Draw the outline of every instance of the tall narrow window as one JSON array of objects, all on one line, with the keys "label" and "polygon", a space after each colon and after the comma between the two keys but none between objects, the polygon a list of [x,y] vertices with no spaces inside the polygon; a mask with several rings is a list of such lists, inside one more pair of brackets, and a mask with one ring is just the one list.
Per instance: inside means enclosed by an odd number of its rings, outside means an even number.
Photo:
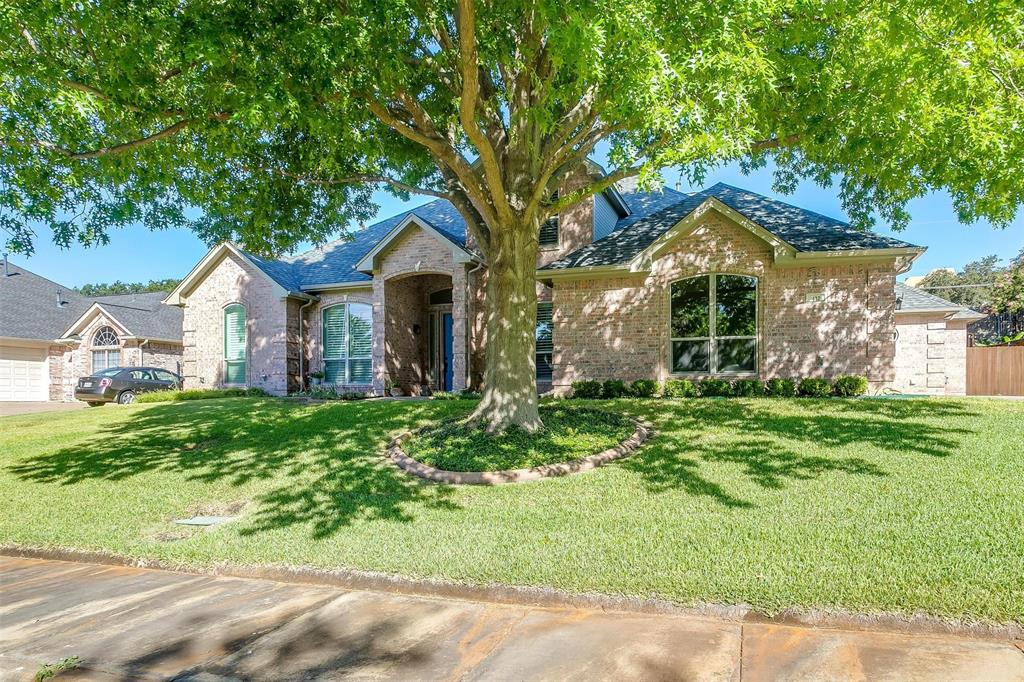
[{"label": "tall narrow window", "polygon": [[120,366],[120,343],[116,332],[109,326],[103,326],[94,334],[92,342],[92,373]]},{"label": "tall narrow window", "polygon": [[[539,246],[557,246],[559,243],[559,215],[556,214],[550,217],[541,224],[539,235]],[[559,195],[557,191],[551,196],[551,201],[554,202],[558,200]]]},{"label": "tall narrow window", "polygon": [[537,315],[535,336],[536,342],[536,377],[538,381],[551,381],[553,373],[552,361],[553,349],[552,318],[552,303],[537,303]]},{"label": "tall narrow window", "polygon": [[723,275],[704,275],[677,281],[671,284],[670,325],[672,371],[683,373],[733,374],[757,371],[757,324],[756,317],[757,279],[752,276]]},{"label": "tall narrow window", "polygon": [[325,380],[329,383],[367,385],[372,383],[372,307],[365,304],[340,304],[324,309],[322,313],[322,332]]},{"label": "tall narrow window", "polygon": [[247,380],[247,345],[246,312],[245,307],[240,304],[232,304],[224,308],[224,384],[244,385]]}]

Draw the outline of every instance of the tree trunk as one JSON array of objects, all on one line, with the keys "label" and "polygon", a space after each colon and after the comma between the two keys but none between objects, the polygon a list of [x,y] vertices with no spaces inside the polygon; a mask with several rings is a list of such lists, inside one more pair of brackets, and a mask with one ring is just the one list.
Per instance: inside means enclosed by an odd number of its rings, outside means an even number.
[{"label": "tree trunk", "polygon": [[533,434],[543,426],[539,416],[535,366],[536,286],[537,231],[534,225],[525,224],[492,231],[493,238],[488,267],[485,303],[487,309],[485,363],[482,400],[470,418],[491,433],[500,433],[513,424]]}]

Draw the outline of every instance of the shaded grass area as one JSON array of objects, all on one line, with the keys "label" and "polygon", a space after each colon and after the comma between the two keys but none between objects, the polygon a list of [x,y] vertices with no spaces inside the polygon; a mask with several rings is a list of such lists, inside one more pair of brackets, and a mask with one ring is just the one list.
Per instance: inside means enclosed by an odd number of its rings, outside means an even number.
[{"label": "shaded grass area", "polygon": [[510,470],[570,461],[603,451],[614,446],[631,435],[635,427],[623,413],[591,409],[567,401],[541,406],[540,411],[545,428],[532,436],[516,426],[497,436],[488,434],[481,428],[470,427],[466,421],[445,422],[415,434],[403,443],[403,449],[414,459],[439,469],[462,472]]},{"label": "shaded grass area", "polygon": [[[653,421],[657,435],[632,457],[587,473],[516,486],[452,487],[424,483],[397,470],[382,458],[384,444],[395,432],[462,419],[473,406],[462,401],[371,401],[309,405],[266,399],[236,398],[0,418],[0,542],[98,549],[195,565],[224,561],[341,567],[478,583],[496,582],[693,601],[748,603],[769,613],[790,606],[914,612],[998,621],[1024,621],[1024,449],[1024,402],[966,399],[903,401],[843,400],[751,400],[603,401],[593,405]],[[240,520],[204,531],[179,532],[170,522],[193,509],[244,504]]]}]

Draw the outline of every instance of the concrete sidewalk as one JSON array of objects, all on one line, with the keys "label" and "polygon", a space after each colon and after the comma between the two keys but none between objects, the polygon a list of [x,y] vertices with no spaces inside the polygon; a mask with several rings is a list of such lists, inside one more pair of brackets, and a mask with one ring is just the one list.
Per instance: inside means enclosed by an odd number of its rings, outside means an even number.
[{"label": "concrete sidewalk", "polygon": [[240,578],[212,577],[153,570],[19,558],[0,557],[0,680],[30,680],[41,664],[79,655],[84,667],[57,679],[179,679],[183,680],[280,679],[513,680],[545,679],[826,680],[909,679],[922,680],[1024,680],[1024,652],[1013,643],[952,637],[817,629],[683,616],[540,608],[438,599]]}]

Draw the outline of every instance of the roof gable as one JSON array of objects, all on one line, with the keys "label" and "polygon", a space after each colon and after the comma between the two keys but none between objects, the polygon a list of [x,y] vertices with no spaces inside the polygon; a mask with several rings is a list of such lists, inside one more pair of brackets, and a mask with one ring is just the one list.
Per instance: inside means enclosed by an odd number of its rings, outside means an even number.
[{"label": "roof gable", "polygon": [[443,245],[451,249],[455,262],[469,262],[475,259],[450,233],[438,228],[417,213],[413,212],[409,214],[389,231],[370,251],[363,256],[355,266],[357,270],[367,273],[373,272],[379,267],[380,259],[389,251],[391,246],[403,235],[411,230],[420,229],[433,237]]},{"label": "roof gable", "polygon": [[699,192],[684,194],[667,189],[658,196],[645,192],[642,199],[651,209],[642,215],[640,211],[620,222],[616,230],[605,237],[543,267],[543,272],[584,268],[621,268],[627,266],[695,212],[711,199],[716,208],[769,241],[769,234],[795,257],[805,254],[860,252],[879,250],[922,250],[914,245],[874,233],[855,230],[847,223],[751,192],[720,183]]}]

